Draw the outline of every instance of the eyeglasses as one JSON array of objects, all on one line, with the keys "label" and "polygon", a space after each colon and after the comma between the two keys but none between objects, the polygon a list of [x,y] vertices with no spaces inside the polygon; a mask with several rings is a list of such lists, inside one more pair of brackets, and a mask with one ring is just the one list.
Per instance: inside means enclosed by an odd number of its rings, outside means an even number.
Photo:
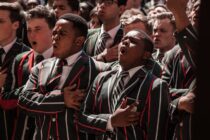
[{"label": "eyeglasses", "polygon": [[109,6],[115,3],[117,4],[117,1],[111,0],[98,0],[98,4],[102,5],[100,4],[104,3],[105,6]]}]

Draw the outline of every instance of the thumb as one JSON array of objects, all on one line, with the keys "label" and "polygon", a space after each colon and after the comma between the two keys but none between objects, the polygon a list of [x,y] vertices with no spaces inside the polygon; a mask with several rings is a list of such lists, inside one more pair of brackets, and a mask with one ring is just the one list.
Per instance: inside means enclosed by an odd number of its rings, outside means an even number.
[{"label": "thumb", "polygon": [[125,99],[123,99],[120,105],[120,108],[124,109],[125,107],[126,109],[127,101],[126,99]]}]

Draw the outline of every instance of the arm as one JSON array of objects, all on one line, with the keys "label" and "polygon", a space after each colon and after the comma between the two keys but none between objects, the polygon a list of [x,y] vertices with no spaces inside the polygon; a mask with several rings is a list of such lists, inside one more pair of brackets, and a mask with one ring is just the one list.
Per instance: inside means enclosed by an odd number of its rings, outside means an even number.
[{"label": "arm", "polygon": [[106,132],[106,128],[108,120],[111,114],[100,114],[100,112],[97,113],[96,110],[97,105],[99,105],[98,99],[96,99],[100,96],[98,95],[99,89],[98,80],[99,78],[97,77],[93,83],[89,91],[81,108],[81,110],[79,116],[79,125],[80,129],[89,133],[96,134],[103,134]]},{"label": "arm", "polygon": [[[175,35],[177,40],[181,47],[187,59],[190,64],[194,69],[197,67],[195,63],[196,63],[195,55],[198,44],[198,36],[194,29],[190,23],[189,19],[186,13],[186,9],[188,0],[175,0],[177,1],[171,0],[167,0],[167,6],[175,16],[175,20],[177,29],[177,31]],[[181,5],[183,6],[180,6]]]},{"label": "arm", "polygon": [[166,139],[168,126],[168,121],[169,117],[168,112],[168,107],[170,99],[169,96],[169,92],[168,88],[167,83],[163,81],[160,79],[156,79],[153,84],[152,90],[149,97],[148,102],[148,111],[146,112],[147,114],[147,125],[148,139],[151,140],[157,140],[161,139],[162,140]]},{"label": "arm", "polygon": [[65,108],[64,99],[63,93],[59,90],[48,91],[46,85],[40,85],[39,83],[41,79],[42,78],[40,74],[42,69],[42,64],[41,64],[34,67],[33,68],[29,77],[29,79],[26,84],[24,88],[22,93],[19,98],[18,104],[20,108],[28,113],[35,114],[53,114],[64,111]]}]

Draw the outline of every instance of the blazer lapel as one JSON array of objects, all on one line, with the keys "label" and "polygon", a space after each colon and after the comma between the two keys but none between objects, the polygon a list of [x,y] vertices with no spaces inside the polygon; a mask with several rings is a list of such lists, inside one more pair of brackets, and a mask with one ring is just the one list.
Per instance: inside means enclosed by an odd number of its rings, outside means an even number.
[{"label": "blazer lapel", "polygon": [[[59,59],[58,58],[54,58],[56,59],[52,62],[54,63],[51,63],[51,66],[47,66],[46,69],[41,70],[44,72],[42,73],[46,73],[45,76],[46,77],[42,77],[43,81],[42,79],[43,83],[47,83],[47,89],[51,90],[56,88],[58,86],[58,82],[60,82],[56,79],[60,78],[61,75],[58,75],[59,61]],[[47,74],[48,73],[50,74]]]},{"label": "blazer lapel", "polygon": [[100,30],[97,31],[97,32],[92,35],[87,39],[87,43],[86,50],[87,54],[91,54],[89,55],[93,56],[95,52],[95,48],[100,32]]},{"label": "blazer lapel", "polygon": [[[119,106],[121,102],[118,102],[121,101],[122,101],[123,98],[129,96],[129,95],[134,88],[136,88],[137,84],[139,87],[140,88],[143,82],[146,77],[147,73],[145,69],[143,68],[142,68],[138,70],[131,78],[125,86],[125,88],[121,94],[121,95],[116,106],[115,109]],[[137,96],[138,93],[136,93]],[[135,91],[137,92],[139,91]]]},{"label": "blazer lapel", "polygon": [[82,87],[80,86],[81,84],[79,80],[81,79],[79,78],[81,74],[85,71],[86,66],[89,65],[88,60],[89,62],[89,58],[86,54],[85,55],[83,51],[82,53],[79,57],[76,62],[73,66],[63,86],[63,88],[67,86],[68,86],[72,85],[76,83],[77,84],[77,88],[78,88]]}]

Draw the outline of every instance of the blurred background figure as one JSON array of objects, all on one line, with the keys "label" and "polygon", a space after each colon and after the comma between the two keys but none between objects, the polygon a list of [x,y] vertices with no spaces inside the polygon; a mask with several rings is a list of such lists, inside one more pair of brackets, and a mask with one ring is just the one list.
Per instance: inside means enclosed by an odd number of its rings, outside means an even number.
[{"label": "blurred background figure", "polygon": [[96,7],[92,9],[90,13],[90,14],[89,29],[100,28],[102,24],[102,22],[99,17],[98,14],[97,8]]}]

